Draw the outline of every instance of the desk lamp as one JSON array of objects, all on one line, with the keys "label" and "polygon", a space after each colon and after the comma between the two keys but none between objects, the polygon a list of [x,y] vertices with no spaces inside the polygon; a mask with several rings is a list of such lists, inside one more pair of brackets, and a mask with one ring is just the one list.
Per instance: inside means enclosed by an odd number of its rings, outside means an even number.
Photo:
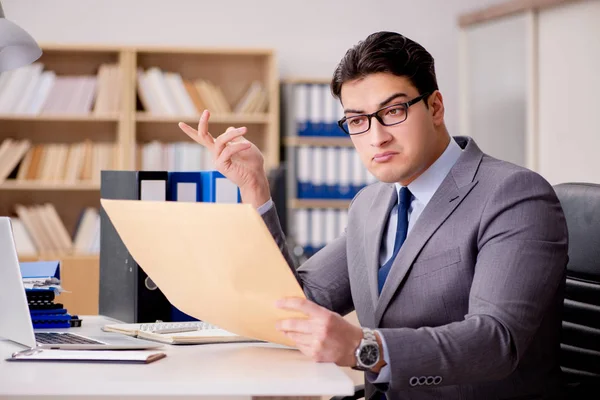
[{"label": "desk lamp", "polygon": [[31,35],[17,25],[5,18],[1,3],[0,4],[0,73],[27,65],[38,59],[41,55],[42,51]]}]

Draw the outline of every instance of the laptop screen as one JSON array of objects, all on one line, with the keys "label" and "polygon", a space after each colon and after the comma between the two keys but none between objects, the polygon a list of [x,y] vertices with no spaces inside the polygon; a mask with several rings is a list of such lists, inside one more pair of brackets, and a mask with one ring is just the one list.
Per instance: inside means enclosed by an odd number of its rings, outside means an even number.
[{"label": "laptop screen", "polygon": [[10,220],[8,217],[0,217],[0,325],[0,338],[7,339],[31,348],[36,347],[36,342],[24,288]]}]

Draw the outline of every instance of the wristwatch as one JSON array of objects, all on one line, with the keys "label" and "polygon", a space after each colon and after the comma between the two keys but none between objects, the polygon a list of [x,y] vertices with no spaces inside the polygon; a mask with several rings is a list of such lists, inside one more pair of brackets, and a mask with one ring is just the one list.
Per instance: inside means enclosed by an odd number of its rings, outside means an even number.
[{"label": "wristwatch", "polygon": [[367,328],[363,328],[363,337],[359,345],[355,351],[356,361],[356,366],[351,368],[358,370],[365,371],[372,369],[376,365],[377,365],[381,358],[379,345],[373,330]]}]

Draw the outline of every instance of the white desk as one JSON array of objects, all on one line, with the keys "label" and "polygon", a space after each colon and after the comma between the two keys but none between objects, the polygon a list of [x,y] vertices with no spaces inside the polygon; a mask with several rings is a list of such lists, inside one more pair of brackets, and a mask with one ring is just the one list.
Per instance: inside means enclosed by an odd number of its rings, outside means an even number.
[{"label": "white desk", "polygon": [[[53,399],[94,397],[94,399],[127,397],[128,400],[154,398],[202,399],[213,398],[224,400],[258,399],[269,396],[290,399],[319,399],[323,396],[348,395],[353,393],[353,382],[335,364],[315,363],[298,351],[280,348],[269,344],[249,343],[182,346],[165,345],[161,350],[167,354],[166,358],[150,364],[110,364],[31,362],[6,362],[6,358],[23,347],[0,339],[0,398],[36,398]],[[72,328],[68,331],[90,335],[99,330],[102,325],[116,321],[102,317],[83,317],[83,328]]]}]

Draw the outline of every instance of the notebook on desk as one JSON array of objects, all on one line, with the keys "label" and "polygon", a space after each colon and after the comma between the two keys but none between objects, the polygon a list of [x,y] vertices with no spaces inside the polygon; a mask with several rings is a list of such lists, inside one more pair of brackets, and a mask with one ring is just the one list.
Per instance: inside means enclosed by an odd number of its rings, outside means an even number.
[{"label": "notebook on desk", "polygon": [[134,324],[111,324],[103,327],[103,331],[119,333],[138,338],[171,344],[208,344],[221,343],[244,342],[259,342],[256,340],[240,336],[204,322],[182,322],[178,323],[156,323]]}]

